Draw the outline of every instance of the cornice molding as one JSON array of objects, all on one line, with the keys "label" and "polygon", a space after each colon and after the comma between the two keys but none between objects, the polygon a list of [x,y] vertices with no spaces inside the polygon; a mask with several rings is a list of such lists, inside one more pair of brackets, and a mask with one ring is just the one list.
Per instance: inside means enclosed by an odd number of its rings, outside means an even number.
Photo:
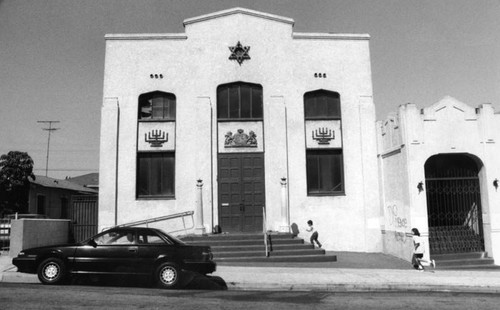
[{"label": "cornice molding", "polygon": [[292,35],[293,39],[312,40],[370,40],[370,35],[368,34],[343,34],[321,33],[298,33],[294,32]]},{"label": "cornice molding", "polygon": [[105,40],[185,40],[187,39],[187,35],[183,34],[106,34],[105,36]]}]

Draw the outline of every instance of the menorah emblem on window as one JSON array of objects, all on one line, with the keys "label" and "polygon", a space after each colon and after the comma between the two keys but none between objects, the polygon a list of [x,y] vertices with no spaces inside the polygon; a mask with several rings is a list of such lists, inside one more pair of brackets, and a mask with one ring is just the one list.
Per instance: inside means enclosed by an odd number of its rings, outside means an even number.
[{"label": "menorah emblem on window", "polygon": [[162,147],[164,142],[168,142],[168,134],[163,131],[159,130],[151,130],[150,132],[145,134],[145,142],[149,142],[151,147]]},{"label": "menorah emblem on window", "polygon": [[313,139],[318,141],[318,144],[322,145],[329,144],[331,140],[335,139],[335,131],[332,130],[325,127],[321,128],[319,128],[315,130],[313,130],[312,135]]}]

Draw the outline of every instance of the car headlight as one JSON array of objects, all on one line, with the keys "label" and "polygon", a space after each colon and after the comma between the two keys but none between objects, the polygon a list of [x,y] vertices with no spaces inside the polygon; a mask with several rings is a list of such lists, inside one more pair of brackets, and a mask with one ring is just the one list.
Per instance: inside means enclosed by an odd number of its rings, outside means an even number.
[{"label": "car headlight", "polygon": [[22,251],[18,253],[18,256],[25,256],[26,255],[25,252]]}]

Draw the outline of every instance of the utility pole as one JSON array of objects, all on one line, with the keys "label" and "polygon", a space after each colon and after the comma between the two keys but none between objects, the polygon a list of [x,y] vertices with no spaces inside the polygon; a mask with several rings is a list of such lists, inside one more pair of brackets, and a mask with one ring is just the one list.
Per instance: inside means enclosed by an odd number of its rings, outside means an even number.
[{"label": "utility pole", "polygon": [[39,123],[48,123],[49,128],[42,128],[42,130],[44,130],[48,131],[48,141],[47,146],[46,165],[46,175],[44,176],[48,176],[48,168],[49,156],[50,142],[51,132],[57,130],[61,128],[53,128],[52,125],[54,123],[59,123],[59,121],[36,121]]}]

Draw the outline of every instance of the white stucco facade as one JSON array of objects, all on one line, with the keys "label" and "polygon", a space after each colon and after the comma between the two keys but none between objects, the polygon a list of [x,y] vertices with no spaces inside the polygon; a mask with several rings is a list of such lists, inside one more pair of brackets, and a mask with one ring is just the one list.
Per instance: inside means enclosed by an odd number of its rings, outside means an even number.
[{"label": "white stucco facade", "polygon": [[[106,34],[106,53],[101,132],[99,212],[98,224],[100,228],[190,211],[196,212],[193,233],[211,233],[216,226],[227,232],[226,212],[239,209],[242,215],[251,208],[256,218],[249,230],[291,231],[304,238],[308,220],[313,220],[324,249],[338,251],[383,252],[409,261],[413,246],[410,229],[417,226],[425,240],[429,240],[431,206],[427,184],[435,179],[425,168],[436,158],[473,162],[478,201],[462,203],[481,211],[478,222],[485,253],[492,257],[500,257],[500,193],[497,188],[500,171],[500,117],[488,103],[474,108],[451,97],[446,97],[431,106],[420,109],[414,104],[405,104],[383,122],[375,122],[369,38],[366,34],[299,33],[293,31],[294,21],[290,18],[238,8],[184,20],[185,32],[177,34]],[[173,194],[167,197],[146,197],[139,195],[139,154],[159,151],[174,154]],[[221,119],[218,114],[220,87],[239,83],[256,86],[262,97],[262,116],[250,119]],[[340,169],[342,191],[318,195],[309,191],[309,150],[333,150],[341,155],[341,162],[334,169]],[[139,97],[155,92],[167,93],[175,98],[175,119],[168,121],[141,121],[140,116]],[[325,91],[339,97],[340,113],[335,118],[307,119],[305,108],[306,94]],[[250,184],[243,181],[229,182],[234,171],[229,163],[234,159],[262,163],[237,172],[250,174]],[[252,206],[244,206],[245,192],[231,201],[229,188],[255,186]],[[178,223],[160,222],[154,225],[169,231],[178,230]],[[230,233],[239,233],[237,224],[231,227]],[[455,217],[467,216],[456,211]],[[238,62],[234,55],[244,58]],[[249,228],[242,224],[242,232]],[[426,256],[430,253],[428,241]]]},{"label": "white stucco facade", "polygon": [[[302,235],[308,220],[313,220],[325,248],[332,250],[378,252],[382,250],[375,130],[375,112],[372,96],[369,35],[359,34],[295,33],[292,19],[245,9],[238,8],[184,20],[185,34],[167,34],[107,35],[103,108],[102,112],[99,213],[99,228],[196,209],[196,181],[202,179],[203,225],[208,233],[219,223],[218,153],[226,152],[223,146],[224,135],[230,126],[235,131],[240,125],[217,122],[217,86],[242,81],[262,86],[263,118],[252,127],[257,136],[257,147],[248,151],[264,154],[265,211],[267,230],[282,231],[284,226],[290,226]],[[175,153],[175,197],[167,199],[139,199],[136,194],[137,176],[137,154],[141,147],[143,134],[138,117],[138,99],[140,95],[159,90],[176,96],[176,114],[175,123],[169,133]],[[336,147],[343,151],[343,195],[310,196],[307,191],[306,162],[306,145],[309,134],[304,115],[304,93],[323,89],[340,94],[341,120],[336,122]],[[249,58],[241,63],[229,59],[230,49],[238,44],[250,47]],[[282,178],[286,178],[285,196],[283,192]],[[284,222],[283,203],[288,213]]]},{"label": "white stucco facade", "polygon": [[[490,104],[484,104],[476,109],[449,96],[428,107],[420,109],[414,104],[401,105],[397,113],[378,123],[379,161],[381,180],[381,208],[384,220],[382,231],[384,235],[384,251],[405,259],[409,259],[412,249],[412,241],[409,233],[412,227],[417,227],[424,238],[429,238],[428,211],[430,204],[426,195],[426,177],[424,167],[427,161],[434,155],[447,156],[457,154],[472,159],[477,163],[480,193],[480,204],[482,208],[482,228],[484,235],[484,247],[489,256],[495,258],[500,256],[499,230],[500,194],[495,186],[500,172],[499,147],[498,142],[500,138],[500,114],[495,114]],[[426,255],[433,252],[427,248]],[[423,187],[418,189],[419,182]]]}]

